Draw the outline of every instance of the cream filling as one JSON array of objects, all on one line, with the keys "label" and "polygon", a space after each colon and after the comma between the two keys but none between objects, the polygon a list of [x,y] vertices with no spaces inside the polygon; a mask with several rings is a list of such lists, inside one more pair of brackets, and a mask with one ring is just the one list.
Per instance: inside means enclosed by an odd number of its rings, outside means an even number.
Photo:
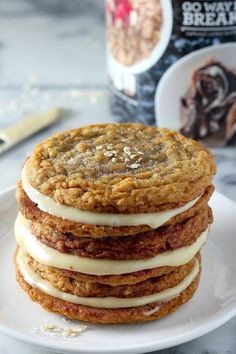
[{"label": "cream filling", "polygon": [[56,202],[51,198],[41,193],[30,185],[27,176],[27,162],[23,169],[21,177],[23,188],[26,193],[31,200],[38,205],[38,208],[43,211],[60,218],[80,223],[95,225],[120,226],[130,226],[147,225],[154,229],[159,227],[175,216],[188,210],[199,200],[200,196],[181,207],[166,211],[149,213],[129,214],[98,213],[89,211],[81,210],[77,208],[66,205],[63,205]]},{"label": "cream filling", "polygon": [[152,258],[137,260],[120,260],[98,259],[89,258],[80,256],[62,253],[41,243],[30,231],[29,229],[27,220],[19,213],[15,225],[15,237],[19,246],[33,258],[38,262],[45,265],[63,269],[71,270],[87,274],[99,275],[116,275],[125,274],[148,269],[165,266],[180,266],[190,261],[198,252],[206,241],[208,229],[204,231],[192,245],[179,248],[173,251],[168,251],[160,254]]},{"label": "cream filling", "polygon": [[43,279],[29,266],[25,260],[24,254],[21,250],[17,256],[17,262],[21,273],[25,281],[32,286],[39,289],[45,293],[52,296],[65,301],[76,304],[94,307],[99,308],[125,308],[142,306],[153,303],[159,302],[163,302],[168,301],[180,295],[193,281],[197,275],[199,271],[199,263],[197,259],[195,260],[195,264],[192,270],[178,285],[173,287],[151,295],[141,297],[131,298],[122,298],[110,297],[100,298],[92,297],[88,298],[84,297],[81,297],[61,291],[51,285],[49,281]]}]

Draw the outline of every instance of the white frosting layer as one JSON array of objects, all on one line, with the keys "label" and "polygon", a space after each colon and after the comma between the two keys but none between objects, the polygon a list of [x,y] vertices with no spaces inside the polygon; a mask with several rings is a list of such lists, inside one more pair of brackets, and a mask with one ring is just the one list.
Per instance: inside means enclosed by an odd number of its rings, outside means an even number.
[{"label": "white frosting layer", "polygon": [[150,213],[130,214],[122,214],[100,213],[82,210],[67,205],[63,205],[56,202],[51,198],[41,193],[30,185],[27,176],[27,162],[23,169],[21,178],[24,191],[33,202],[37,204],[39,209],[52,215],[68,220],[80,223],[96,225],[119,226],[130,226],[147,225],[154,229],[159,227],[175,216],[188,210],[198,201],[200,197],[195,199],[181,207],[166,211]]},{"label": "white frosting layer", "polygon": [[25,260],[24,253],[20,251],[17,257],[17,262],[21,273],[25,281],[30,284],[30,285],[39,289],[45,293],[57,298],[71,303],[94,307],[101,308],[125,308],[142,306],[148,304],[160,302],[168,301],[176,297],[190,285],[193,281],[197,275],[199,271],[199,263],[197,259],[196,259],[194,267],[192,271],[176,286],[151,295],[141,297],[131,298],[125,298],[107,297],[103,298],[89,297],[91,298],[81,297],[67,293],[61,291],[52,286],[48,281],[42,278],[29,266]]},{"label": "white frosting layer", "polygon": [[33,258],[40,263],[45,265],[63,269],[71,270],[83,273],[97,275],[102,275],[123,274],[130,273],[142,270],[165,266],[179,266],[188,262],[196,255],[206,241],[208,230],[204,231],[191,246],[182,247],[175,250],[162,253],[153,258],[137,260],[117,260],[95,259],[69,254],[62,253],[41,243],[30,231],[29,229],[27,220],[19,213],[15,225],[15,235],[18,245]]}]

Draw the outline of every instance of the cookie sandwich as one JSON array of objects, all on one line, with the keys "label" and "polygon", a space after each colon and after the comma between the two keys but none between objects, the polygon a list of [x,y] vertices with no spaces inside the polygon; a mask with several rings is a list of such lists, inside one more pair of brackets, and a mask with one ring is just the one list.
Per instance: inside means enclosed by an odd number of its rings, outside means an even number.
[{"label": "cookie sandwich", "polygon": [[159,319],[174,311],[181,305],[191,299],[198,287],[201,270],[201,260],[200,251],[207,238],[209,227],[213,220],[212,212],[208,202],[214,190],[212,179],[216,171],[215,163],[210,152],[200,144],[172,130],[151,127],[138,124],[104,124],[87,126],[55,134],[36,146],[32,154],[25,163],[17,187],[17,196],[19,211],[15,225],[15,234],[17,245],[15,256],[16,276],[18,282],[32,300],[38,303],[47,310],[74,319],[96,323],[134,323]]}]

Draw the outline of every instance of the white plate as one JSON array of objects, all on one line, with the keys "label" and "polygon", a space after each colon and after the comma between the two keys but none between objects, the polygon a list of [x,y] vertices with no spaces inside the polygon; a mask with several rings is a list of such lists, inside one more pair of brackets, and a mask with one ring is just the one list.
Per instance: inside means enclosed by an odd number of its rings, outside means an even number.
[{"label": "white plate", "polygon": [[191,77],[193,70],[204,64],[207,59],[213,59],[221,62],[225,65],[232,69],[236,69],[235,59],[236,55],[236,43],[226,43],[207,47],[196,51],[185,56],[174,64],[167,70],[158,84],[155,100],[155,108],[157,123],[158,126],[179,130],[181,122],[181,98],[185,96],[190,83]]},{"label": "white plate", "polygon": [[236,204],[219,193],[215,193],[211,201],[215,216],[215,220],[210,232],[209,239],[203,251],[203,270],[201,282],[196,294],[193,299],[181,307],[178,311],[159,321],[136,325],[98,325],[88,324],[87,330],[75,338],[55,338],[46,333],[33,331],[33,326],[40,327],[48,323],[53,323],[62,327],[74,325],[72,322],[68,324],[59,316],[46,312],[38,305],[32,302],[15,281],[14,269],[12,260],[15,244],[12,230],[16,213],[16,206],[14,188],[0,194],[0,282],[1,286],[0,297],[0,332],[26,342],[50,349],[70,353],[142,353],[170,347],[193,339],[205,334],[221,325],[233,317],[236,313],[236,260],[235,255],[236,243],[235,232]]}]

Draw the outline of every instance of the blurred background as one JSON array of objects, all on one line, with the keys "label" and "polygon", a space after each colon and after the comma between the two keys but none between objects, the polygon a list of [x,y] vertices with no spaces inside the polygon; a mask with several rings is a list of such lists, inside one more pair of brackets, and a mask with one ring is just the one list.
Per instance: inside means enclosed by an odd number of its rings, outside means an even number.
[{"label": "blurred background", "polygon": [[[116,121],[109,110],[108,87],[106,68],[105,13],[103,0],[1,0],[0,5],[0,130],[16,122],[29,115],[43,111],[53,107],[65,108],[67,112],[63,118],[55,124],[30,137],[0,156],[0,191],[15,184],[18,178],[22,162],[38,142],[55,132],[76,127],[84,124],[110,122]],[[230,354],[236,352],[235,341],[236,320],[232,320],[227,324],[208,335],[186,344],[160,352],[173,354],[188,353],[224,353]],[[212,149],[218,164],[218,174],[215,180],[216,189],[236,201],[236,176],[235,172],[236,160],[235,148],[216,148]],[[35,353],[45,354],[47,352],[27,346],[0,334],[0,354],[14,353],[23,354]]]},{"label": "blurred background", "polygon": [[76,127],[84,124],[111,121],[112,119],[109,111],[107,95],[106,63],[105,42],[105,19],[104,2],[100,0],[72,0],[68,1],[60,0],[42,0],[38,1],[26,0],[2,0],[0,6],[0,130],[18,121],[26,116],[46,110],[52,107],[64,108],[70,111],[61,121],[24,141],[0,156],[0,164],[2,172],[0,176],[0,188],[3,189],[16,182],[19,174],[19,168],[26,155],[37,142],[57,131]]},{"label": "blurred background", "polygon": [[[90,123],[115,122],[109,107],[108,85],[106,66],[105,4],[103,0],[72,0],[68,1],[60,0],[1,0],[0,7],[0,130],[29,115],[47,110],[52,107],[60,107],[69,111],[64,118],[55,124],[27,139],[0,156],[1,173],[0,178],[0,190],[16,183],[19,173],[19,169],[26,155],[31,151],[35,144],[54,132]],[[232,198],[236,200],[236,176],[234,168],[236,164],[235,148],[218,149],[213,149],[219,168],[216,183],[217,189]]]}]

